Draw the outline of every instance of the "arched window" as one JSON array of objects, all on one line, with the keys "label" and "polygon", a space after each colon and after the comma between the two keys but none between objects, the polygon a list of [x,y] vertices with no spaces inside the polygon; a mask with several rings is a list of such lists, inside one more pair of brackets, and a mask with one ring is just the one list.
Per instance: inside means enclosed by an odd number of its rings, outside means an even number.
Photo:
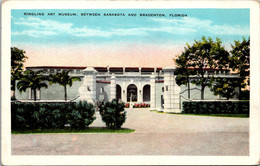
[{"label": "arched window", "polygon": [[134,102],[138,101],[137,100],[137,86],[133,84],[130,84],[127,88],[127,102],[133,101]]}]

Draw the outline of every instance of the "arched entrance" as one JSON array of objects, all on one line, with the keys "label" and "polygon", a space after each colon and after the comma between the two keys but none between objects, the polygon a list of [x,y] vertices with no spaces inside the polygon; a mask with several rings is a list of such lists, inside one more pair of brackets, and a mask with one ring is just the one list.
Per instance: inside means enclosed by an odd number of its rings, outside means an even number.
[{"label": "arched entrance", "polygon": [[150,102],[150,85],[145,85],[143,88],[143,101],[146,102]]},{"label": "arched entrance", "polygon": [[116,99],[118,100],[122,99],[121,96],[121,86],[117,84],[116,87]]},{"label": "arched entrance", "polygon": [[137,101],[137,86],[133,84],[130,84],[127,88],[127,102],[130,102],[130,98],[132,98],[132,101],[135,102]]}]

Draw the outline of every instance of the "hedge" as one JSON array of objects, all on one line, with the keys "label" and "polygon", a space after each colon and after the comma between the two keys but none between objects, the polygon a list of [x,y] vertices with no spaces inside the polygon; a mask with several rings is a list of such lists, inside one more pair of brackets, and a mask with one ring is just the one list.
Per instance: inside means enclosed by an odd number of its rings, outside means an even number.
[{"label": "hedge", "polygon": [[95,110],[93,105],[85,101],[81,102],[76,103],[21,103],[11,102],[11,125],[12,129],[60,129],[65,128],[66,125],[73,129],[81,129],[89,126],[95,119],[94,114],[95,114]]},{"label": "hedge", "polygon": [[249,116],[249,101],[184,101],[183,104],[183,109],[182,113],[187,114],[248,114]]}]

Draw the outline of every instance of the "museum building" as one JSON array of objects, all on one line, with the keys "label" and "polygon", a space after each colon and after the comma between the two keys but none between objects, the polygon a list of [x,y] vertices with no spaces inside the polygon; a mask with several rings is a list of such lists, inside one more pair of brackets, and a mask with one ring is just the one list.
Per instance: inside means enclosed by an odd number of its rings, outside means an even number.
[{"label": "museum building", "polygon": [[[95,67],[79,67],[57,66],[35,66],[33,67],[26,67],[26,69],[35,71],[42,70],[44,75],[54,74],[62,71],[63,70],[69,70],[71,76],[76,76],[81,78],[81,81],[75,81],[72,86],[67,88],[68,101],[74,101],[85,100],[94,103],[98,101],[110,101],[113,99],[117,99],[130,104],[130,108],[136,103],[145,103],[150,105],[150,109],[167,112],[181,112],[182,101],[187,100],[187,86],[178,86],[175,82],[174,67]],[[37,91],[37,101],[64,101],[64,88],[58,84],[48,85],[47,89],[43,88]],[[33,100],[33,92],[29,89],[22,93],[16,90],[16,99],[23,101]],[[221,77],[238,77],[238,75],[230,74],[230,70],[224,69],[222,70],[214,70],[211,74],[217,75]],[[191,93],[191,100],[200,100],[200,87],[191,84],[191,89],[195,89]],[[222,98],[213,94],[208,87],[205,90],[205,99],[210,100],[217,100]]]}]

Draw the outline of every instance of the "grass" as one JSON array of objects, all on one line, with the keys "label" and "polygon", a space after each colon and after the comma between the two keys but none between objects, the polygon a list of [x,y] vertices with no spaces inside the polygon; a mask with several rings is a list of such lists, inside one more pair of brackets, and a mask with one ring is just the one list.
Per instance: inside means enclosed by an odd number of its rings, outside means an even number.
[{"label": "grass", "polygon": [[30,129],[16,130],[12,130],[12,134],[48,134],[65,133],[130,133],[135,131],[136,130],[125,128],[115,129],[111,129],[104,127],[88,127],[90,128],[82,129],[76,129],[72,130],[68,128],[62,129]]},{"label": "grass", "polygon": [[168,114],[182,115],[186,115],[199,116],[206,116],[221,117],[226,117],[241,118],[249,118],[249,115],[247,114],[191,114],[175,113],[165,113],[161,111],[150,110],[153,112]]},{"label": "grass", "polygon": [[249,118],[249,115],[247,114],[180,114],[182,115],[186,115],[201,116],[207,116],[222,117],[226,117],[241,118]]}]

